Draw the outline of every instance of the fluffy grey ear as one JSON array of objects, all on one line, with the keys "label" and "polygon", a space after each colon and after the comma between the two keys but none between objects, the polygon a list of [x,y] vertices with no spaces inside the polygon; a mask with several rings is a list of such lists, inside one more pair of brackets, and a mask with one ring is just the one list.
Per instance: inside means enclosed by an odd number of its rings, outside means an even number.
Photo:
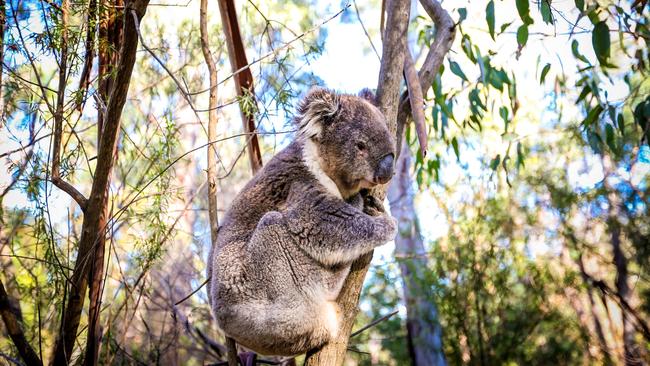
[{"label": "fluffy grey ear", "polygon": [[330,90],[313,86],[301,102],[297,110],[298,114],[296,120],[298,127],[298,136],[304,138],[318,138],[320,135],[324,126],[332,121],[339,111],[340,105],[340,96]]},{"label": "fluffy grey ear", "polygon": [[370,89],[366,88],[364,88],[359,92],[358,96],[368,101],[374,105],[376,105],[377,104],[375,95]]}]

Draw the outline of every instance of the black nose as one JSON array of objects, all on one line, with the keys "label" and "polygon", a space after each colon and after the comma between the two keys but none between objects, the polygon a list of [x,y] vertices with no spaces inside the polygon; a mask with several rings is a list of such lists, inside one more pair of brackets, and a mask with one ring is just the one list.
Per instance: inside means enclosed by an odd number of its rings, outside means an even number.
[{"label": "black nose", "polygon": [[384,184],[390,180],[393,175],[393,171],[394,155],[390,154],[384,157],[380,160],[375,173],[375,179],[377,183]]}]

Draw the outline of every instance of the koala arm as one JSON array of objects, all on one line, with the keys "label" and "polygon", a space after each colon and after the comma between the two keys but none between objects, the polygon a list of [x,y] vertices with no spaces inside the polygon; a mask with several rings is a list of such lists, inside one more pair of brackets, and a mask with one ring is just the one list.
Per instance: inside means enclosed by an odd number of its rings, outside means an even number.
[{"label": "koala arm", "polygon": [[288,230],[297,241],[300,247],[310,256],[325,265],[333,265],[351,262],[376,247],[394,239],[396,232],[396,220],[384,213],[377,216],[371,216],[365,213],[360,209],[326,192],[304,183],[294,183],[289,195],[287,209],[283,214]]}]

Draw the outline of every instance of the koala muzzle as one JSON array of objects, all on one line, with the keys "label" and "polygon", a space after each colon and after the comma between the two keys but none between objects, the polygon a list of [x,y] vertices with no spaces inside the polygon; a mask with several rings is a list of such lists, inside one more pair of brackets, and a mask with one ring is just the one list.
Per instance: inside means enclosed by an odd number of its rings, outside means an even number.
[{"label": "koala muzzle", "polygon": [[377,166],[374,179],[376,183],[383,184],[387,183],[390,180],[394,173],[394,154],[388,154],[382,158]]}]

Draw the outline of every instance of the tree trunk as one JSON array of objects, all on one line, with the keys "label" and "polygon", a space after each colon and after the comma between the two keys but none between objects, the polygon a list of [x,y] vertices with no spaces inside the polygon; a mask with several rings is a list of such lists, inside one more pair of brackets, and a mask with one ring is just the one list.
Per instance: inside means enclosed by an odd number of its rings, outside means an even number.
[{"label": "tree trunk", "polygon": [[432,299],[428,298],[429,291],[426,286],[424,274],[428,262],[414,205],[413,181],[410,172],[412,161],[412,154],[408,144],[403,144],[400,155],[396,165],[396,174],[391,183],[388,192],[388,196],[392,216],[398,220],[399,230],[395,242],[395,256],[398,260],[402,278],[405,305],[407,310],[407,328],[409,351],[414,365],[421,366],[442,366],[446,364],[442,346],[442,330],[439,322],[437,309]]},{"label": "tree trunk", "polygon": [[[84,357],[84,365],[96,365],[98,361],[102,335],[102,330],[100,324],[101,301],[103,290],[105,247],[106,240],[105,235],[99,235],[96,240],[96,244],[91,255],[92,261],[89,276],[89,299],[88,332],[86,347],[86,353]],[[99,44],[103,46],[98,62],[101,68],[99,86],[97,93],[99,99],[107,103],[109,98],[108,94],[113,87],[114,78],[109,76],[108,68],[118,66],[119,59],[116,50],[120,49],[123,21],[114,10],[109,8],[102,11],[102,17],[100,25],[100,37]],[[101,104],[97,111],[97,141],[99,147],[102,137],[102,127],[104,123],[104,111]],[[101,214],[98,227],[105,228],[109,218],[108,204],[106,204]],[[112,5],[116,7],[124,5],[122,0],[115,0]],[[113,153],[113,160],[117,158],[116,144]],[[88,14],[96,12],[91,8]],[[92,57],[92,53],[87,53],[87,57]],[[111,179],[109,171],[108,182]],[[108,197],[108,186],[106,194]]]},{"label": "tree trunk", "polygon": [[123,12],[124,22],[124,39],[120,51],[119,63],[106,111],[97,157],[97,162],[91,190],[84,215],[76,262],[71,279],[67,303],[61,321],[60,332],[54,345],[52,361],[52,365],[64,365],[69,363],[74,347],[76,339],[85,297],[89,281],[91,264],[94,260],[93,253],[105,234],[106,226],[101,224],[105,221],[106,208],[108,203],[108,189],[110,182],[110,175],[113,165],[120,127],[121,115],[126,99],[131,76],[135,61],[138,42],[138,32],[133,14],[140,20],[144,16],[149,0],[133,0],[127,2]]},{"label": "tree trunk", "polygon": [[[379,108],[386,118],[389,130],[394,137],[397,129],[397,116],[404,63],[406,35],[408,24],[410,8],[410,2],[405,0],[389,0],[387,6],[386,26],[383,39],[382,59],[377,90],[377,100]],[[358,311],[357,306],[365,277],[372,257],[372,252],[353,263],[350,273],[347,278],[337,300],[343,315],[339,332],[336,338],[318,350],[310,351],[307,355],[305,362],[306,366],[326,365],[331,366],[341,365],[344,361],[350,334]],[[385,197],[387,186],[383,186],[371,193],[382,202]]]}]

